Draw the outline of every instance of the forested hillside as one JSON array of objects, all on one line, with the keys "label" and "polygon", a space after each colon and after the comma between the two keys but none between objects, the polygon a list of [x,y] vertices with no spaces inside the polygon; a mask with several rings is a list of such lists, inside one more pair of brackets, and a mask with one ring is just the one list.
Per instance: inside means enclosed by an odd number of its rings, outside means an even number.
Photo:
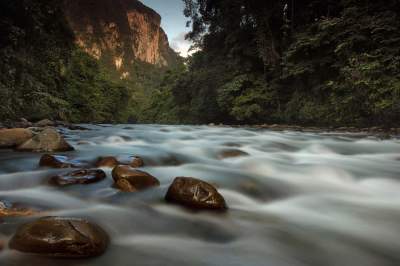
[{"label": "forested hillside", "polygon": [[305,0],[301,1],[213,0],[185,0],[186,5],[185,14],[191,21],[192,31],[188,36],[200,50],[188,59],[186,68],[170,71],[161,87],[154,93],[152,105],[148,110],[148,121],[157,120],[163,122],[216,123],[286,123],[306,125],[359,126],[382,125],[386,126],[399,125],[400,121],[400,2],[396,0],[345,0],[337,1]]},{"label": "forested hillside", "polygon": [[[66,18],[66,8],[70,16],[72,11],[65,6],[64,0],[1,0],[0,5],[0,122],[9,119],[14,120],[24,117],[30,120],[37,120],[46,118],[76,122],[120,122],[135,121],[140,119],[142,106],[146,105],[147,96],[160,80],[166,69],[130,57],[130,65],[124,71],[133,73],[128,79],[122,79],[120,72],[111,70],[116,69],[114,63],[110,66],[89,53],[77,44],[77,38]],[[170,49],[165,35],[153,45],[157,49],[162,49],[163,56],[173,56],[175,61],[177,57]],[[145,16],[149,9],[140,4],[141,9],[135,12],[136,16]],[[147,40],[138,35],[135,41],[142,42],[146,44]],[[144,46],[139,52],[147,53],[152,52]],[[105,2],[93,1],[101,9]],[[85,35],[79,34],[79,41],[85,41]],[[118,40],[110,44],[118,48]],[[100,19],[107,20],[105,12]],[[132,7],[136,6],[136,2],[132,0]],[[121,34],[121,38],[128,38]]]},{"label": "forested hillside", "polygon": [[96,61],[75,47],[72,33],[68,27],[61,9],[61,0],[24,1],[20,0],[1,0],[0,5],[1,18],[0,25],[0,119],[15,119],[21,117],[32,119],[49,118],[76,121],[114,121],[123,119],[129,97],[129,91],[124,87],[109,80]]}]

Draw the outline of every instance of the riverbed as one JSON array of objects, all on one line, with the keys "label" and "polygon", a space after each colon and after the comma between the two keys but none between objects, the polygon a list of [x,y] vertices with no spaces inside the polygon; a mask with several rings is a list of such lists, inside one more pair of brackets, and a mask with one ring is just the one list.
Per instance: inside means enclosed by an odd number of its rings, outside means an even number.
[{"label": "riverbed", "polygon": [[[275,132],[263,129],[200,126],[124,125],[81,125],[91,130],[74,131],[61,129],[67,140],[76,150],[64,154],[84,163],[93,164],[100,156],[141,156],[146,164],[143,170],[160,179],[161,187],[133,193],[124,193],[112,187],[111,169],[104,168],[107,178],[101,182],[89,185],[79,185],[62,188],[48,186],[46,180],[51,176],[65,171],[38,167],[41,154],[0,150],[0,199],[31,207],[39,211],[35,217],[7,218],[0,220],[0,238],[9,239],[19,225],[43,216],[62,216],[87,218],[104,228],[111,237],[111,243],[104,255],[95,259],[63,260],[24,254],[7,248],[0,252],[0,265],[9,266],[109,266],[188,265],[243,266],[400,266],[400,140],[396,138],[381,139],[375,136],[339,133],[306,133],[290,131]],[[225,213],[197,212],[165,203],[164,196],[173,179],[179,176],[196,177],[213,184],[224,197],[229,208]]]}]

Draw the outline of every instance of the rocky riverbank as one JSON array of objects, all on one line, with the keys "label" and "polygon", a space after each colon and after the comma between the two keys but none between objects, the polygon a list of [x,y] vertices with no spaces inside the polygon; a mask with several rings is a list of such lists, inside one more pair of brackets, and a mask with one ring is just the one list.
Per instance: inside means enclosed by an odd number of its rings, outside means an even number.
[{"label": "rocky riverbank", "polygon": [[275,131],[293,131],[300,132],[323,133],[337,133],[341,134],[345,133],[349,133],[365,135],[369,135],[388,136],[386,137],[395,136],[400,136],[400,128],[376,126],[377,127],[323,127],[301,126],[294,125],[276,124],[248,125],[232,125],[216,124],[212,123],[207,126],[218,127],[223,127],[244,128],[265,129]]}]

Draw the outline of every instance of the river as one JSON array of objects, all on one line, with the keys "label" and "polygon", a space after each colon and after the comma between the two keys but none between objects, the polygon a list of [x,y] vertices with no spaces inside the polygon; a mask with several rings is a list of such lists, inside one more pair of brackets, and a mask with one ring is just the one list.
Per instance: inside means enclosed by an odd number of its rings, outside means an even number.
[{"label": "river", "polygon": [[[99,258],[80,260],[63,260],[23,254],[7,248],[0,253],[0,266],[109,266],[192,265],[245,266],[400,266],[400,140],[353,134],[278,132],[259,129],[197,126],[124,125],[83,125],[92,129],[87,131],[72,131],[64,129],[65,137],[77,149],[67,155],[83,162],[93,162],[100,156],[123,156],[140,155],[147,165],[142,169],[160,179],[161,187],[135,193],[122,193],[112,187],[111,169],[105,169],[108,179],[92,185],[57,188],[46,185],[46,179],[50,176],[66,170],[50,170],[38,167],[40,154],[13,152],[9,150],[0,151],[0,199],[19,203],[39,209],[47,216],[66,216],[87,218],[101,225],[111,235],[111,243],[105,254]],[[163,198],[173,179],[178,176],[198,177],[215,185],[226,200],[229,210],[225,213],[195,212],[165,203]],[[0,221],[0,235],[9,240],[19,225],[36,217],[6,218]],[[238,153],[239,149],[245,156],[223,158],[223,153]]]}]

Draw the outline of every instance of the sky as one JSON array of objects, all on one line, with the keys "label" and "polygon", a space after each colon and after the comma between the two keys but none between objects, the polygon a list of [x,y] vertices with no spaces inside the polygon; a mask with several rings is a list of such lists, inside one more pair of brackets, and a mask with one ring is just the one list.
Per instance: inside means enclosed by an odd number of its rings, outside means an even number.
[{"label": "sky", "polygon": [[182,0],[139,0],[143,3],[154,10],[161,15],[162,19],[162,26],[167,34],[169,39],[170,45],[175,51],[180,52],[182,56],[186,57],[188,55],[188,51],[191,45],[190,42],[186,41],[184,37],[189,30],[186,26],[187,18],[183,14],[184,4]]}]

